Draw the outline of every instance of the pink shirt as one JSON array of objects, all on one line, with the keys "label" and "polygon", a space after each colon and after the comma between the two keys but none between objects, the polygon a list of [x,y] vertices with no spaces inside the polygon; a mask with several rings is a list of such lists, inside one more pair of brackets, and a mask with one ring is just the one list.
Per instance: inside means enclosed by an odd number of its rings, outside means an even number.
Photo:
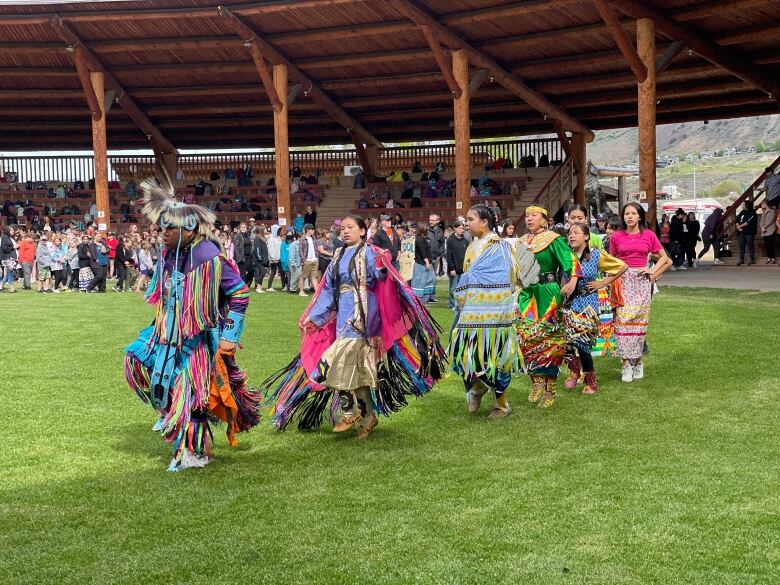
[{"label": "pink shirt", "polygon": [[657,253],[663,248],[655,233],[648,229],[646,229],[638,233],[630,234],[624,231],[617,231],[612,234],[610,238],[610,253],[625,262],[629,268],[645,268],[648,264],[648,255],[652,253]]}]

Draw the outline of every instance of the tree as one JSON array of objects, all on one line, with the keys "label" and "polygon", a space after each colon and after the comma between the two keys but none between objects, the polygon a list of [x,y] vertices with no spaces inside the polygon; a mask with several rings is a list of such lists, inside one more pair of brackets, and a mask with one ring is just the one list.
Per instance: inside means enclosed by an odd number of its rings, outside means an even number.
[{"label": "tree", "polygon": [[757,154],[758,153],[760,153],[765,152],[766,148],[766,147],[762,142],[758,142],[755,146]]},{"label": "tree", "polygon": [[731,179],[726,179],[717,184],[710,190],[710,194],[712,197],[719,198],[727,197],[730,193],[735,192],[739,193],[741,190],[740,184]]}]

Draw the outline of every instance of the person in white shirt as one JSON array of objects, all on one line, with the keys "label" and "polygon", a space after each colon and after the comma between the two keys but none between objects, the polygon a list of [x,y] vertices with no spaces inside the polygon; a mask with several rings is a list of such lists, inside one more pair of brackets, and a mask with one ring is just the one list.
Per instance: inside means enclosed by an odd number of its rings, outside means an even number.
[{"label": "person in white shirt", "polygon": [[314,227],[311,223],[304,226],[304,236],[299,241],[299,250],[302,263],[301,275],[299,279],[299,296],[307,296],[304,286],[306,280],[310,278],[314,289],[316,289],[319,281],[318,266],[319,265],[317,248],[314,239]]}]

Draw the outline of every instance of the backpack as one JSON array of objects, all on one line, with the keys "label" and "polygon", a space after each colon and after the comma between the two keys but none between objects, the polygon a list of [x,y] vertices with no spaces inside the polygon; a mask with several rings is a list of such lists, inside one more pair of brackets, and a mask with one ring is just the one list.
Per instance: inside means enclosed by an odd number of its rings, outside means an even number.
[{"label": "backpack", "polygon": [[233,168],[226,168],[224,171],[224,178],[227,180],[232,180],[236,178],[236,174]]},{"label": "backpack", "polygon": [[220,175],[216,171],[212,171],[212,172],[210,175],[210,180],[218,180],[220,179]]},{"label": "backpack", "polygon": [[420,161],[414,161],[412,169],[412,173],[421,173],[423,172],[422,168],[421,163]]},{"label": "backpack", "polygon": [[84,184],[83,181],[75,181],[74,184],[74,189],[81,190],[85,189],[84,188]]},{"label": "backpack", "polygon": [[540,156],[539,163],[538,167],[549,167],[549,158],[547,154],[544,154]]},{"label": "backpack", "polygon": [[439,173],[441,173],[445,172],[445,167],[444,162],[440,161],[436,163],[435,167],[435,171]]},{"label": "backpack", "polygon": [[33,185],[32,181],[28,180],[25,184],[25,189],[29,191],[33,190]]}]

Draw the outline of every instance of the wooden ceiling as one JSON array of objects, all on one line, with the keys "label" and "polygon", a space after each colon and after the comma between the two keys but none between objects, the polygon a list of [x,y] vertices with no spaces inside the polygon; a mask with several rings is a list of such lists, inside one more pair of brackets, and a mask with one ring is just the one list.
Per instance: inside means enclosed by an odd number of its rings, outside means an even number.
[{"label": "wooden ceiling", "polygon": [[[214,0],[158,0],[148,1],[0,7],[0,150],[91,149],[90,114],[73,59],[81,50],[110,74],[107,86],[116,88],[119,101],[109,112],[108,136],[110,149],[148,147],[148,136],[156,133],[177,148],[261,147],[273,146],[272,109],[246,41],[257,44],[268,63],[290,63],[290,83],[302,85],[289,117],[291,146],[352,143],[350,131],[367,143],[451,139],[452,95],[423,30],[412,18],[421,13],[445,51],[466,46],[474,75],[484,79],[470,100],[473,138],[551,132],[553,117],[567,116],[564,126],[603,129],[636,125],[636,80],[592,0],[267,0],[263,2],[222,2],[230,14],[221,14]],[[647,9],[657,18],[657,56],[675,56],[658,77],[658,123],[778,113],[776,80],[780,79],[780,0],[609,0],[630,39],[634,40],[634,16]],[[243,39],[246,29],[255,36]]]}]

